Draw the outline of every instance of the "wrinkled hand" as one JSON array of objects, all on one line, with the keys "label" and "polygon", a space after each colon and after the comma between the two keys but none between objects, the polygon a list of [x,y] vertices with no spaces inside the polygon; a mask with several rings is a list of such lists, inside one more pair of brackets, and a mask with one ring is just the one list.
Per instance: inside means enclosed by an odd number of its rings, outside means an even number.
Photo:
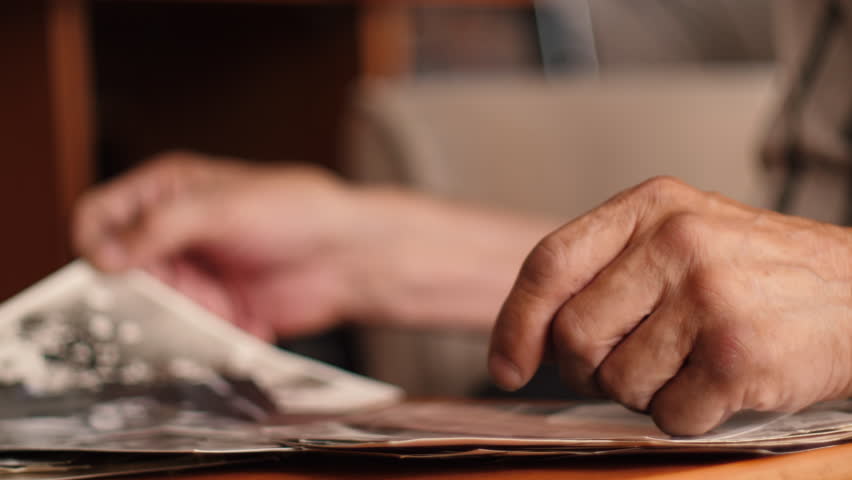
[{"label": "wrinkled hand", "polygon": [[512,390],[528,382],[547,351],[552,351],[565,381],[582,392],[603,394],[635,410],[650,413],[659,427],[670,434],[704,434],[741,409],[795,411],[818,401],[849,395],[852,376],[852,251],[848,229],[744,206],[716,194],[701,192],[672,179],[658,177],[623,193],[544,238],[528,257],[502,309],[493,332],[489,367],[498,384]]},{"label": "wrinkled hand", "polygon": [[354,290],[348,257],[360,241],[352,224],[354,206],[348,188],[325,171],[306,167],[279,167],[255,166],[179,152],[160,157],[112,183],[88,193],[78,205],[74,222],[74,243],[79,252],[104,271],[120,271],[135,267],[145,268],[212,311],[265,340],[280,335],[308,334],[329,327],[345,313],[358,309],[352,303]]}]

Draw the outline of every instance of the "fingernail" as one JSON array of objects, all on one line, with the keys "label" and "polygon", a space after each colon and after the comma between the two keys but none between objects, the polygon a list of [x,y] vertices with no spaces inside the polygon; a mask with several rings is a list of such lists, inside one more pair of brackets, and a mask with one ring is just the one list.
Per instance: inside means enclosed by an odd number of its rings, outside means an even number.
[{"label": "fingernail", "polygon": [[515,391],[522,387],[524,383],[519,369],[515,363],[511,362],[501,354],[492,354],[489,360],[489,370],[492,377],[496,384],[502,389],[509,391]]},{"label": "fingernail", "polygon": [[114,271],[122,269],[126,262],[126,255],[123,248],[113,241],[109,241],[101,247],[98,255],[98,259],[101,267],[105,270],[110,271]]}]

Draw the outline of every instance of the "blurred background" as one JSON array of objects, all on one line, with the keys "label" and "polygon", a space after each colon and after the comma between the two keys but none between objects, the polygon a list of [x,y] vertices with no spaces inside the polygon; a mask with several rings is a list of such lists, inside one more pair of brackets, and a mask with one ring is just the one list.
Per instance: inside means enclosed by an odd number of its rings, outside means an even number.
[{"label": "blurred background", "polygon": [[[771,0],[7,0],[0,5],[0,218],[5,232],[0,242],[0,297],[6,298],[72,259],[67,232],[72,202],[90,185],[110,179],[157,152],[178,148],[267,162],[305,162],[324,165],[358,182],[393,182],[446,197],[522,210],[573,217],[625,187],[655,174],[670,174],[759,206],[768,204],[756,155],[774,91]],[[416,394],[459,395],[481,392],[484,387],[484,339],[466,335],[342,330],[288,347],[399,384]]]}]

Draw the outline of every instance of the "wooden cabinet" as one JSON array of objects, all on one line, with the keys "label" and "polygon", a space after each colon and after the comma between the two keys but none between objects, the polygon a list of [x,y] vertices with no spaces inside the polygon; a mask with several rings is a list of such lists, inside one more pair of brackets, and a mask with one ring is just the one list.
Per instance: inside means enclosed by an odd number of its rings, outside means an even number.
[{"label": "wooden cabinet", "polygon": [[0,165],[0,223],[3,233],[0,239],[0,298],[5,298],[48,273],[71,258],[67,235],[71,204],[91,180],[92,156],[92,127],[86,6],[79,1],[21,0],[4,2],[0,6]]}]

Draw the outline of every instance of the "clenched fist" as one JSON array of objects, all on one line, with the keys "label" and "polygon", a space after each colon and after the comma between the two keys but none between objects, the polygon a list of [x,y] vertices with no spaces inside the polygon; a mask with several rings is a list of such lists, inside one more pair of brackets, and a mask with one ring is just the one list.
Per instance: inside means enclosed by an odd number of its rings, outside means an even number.
[{"label": "clenched fist", "polygon": [[498,318],[493,332],[489,364],[493,376],[502,387],[515,390],[528,381],[548,351],[553,355],[566,382],[578,390],[608,396],[630,408],[650,413],[660,428],[670,434],[692,435],[707,432],[741,409],[795,411],[816,402],[850,395],[852,374],[852,234],[845,228],[747,207],[716,194],[699,191],[672,179],[658,177],[620,194],[598,208],[546,236],[528,256]]}]

